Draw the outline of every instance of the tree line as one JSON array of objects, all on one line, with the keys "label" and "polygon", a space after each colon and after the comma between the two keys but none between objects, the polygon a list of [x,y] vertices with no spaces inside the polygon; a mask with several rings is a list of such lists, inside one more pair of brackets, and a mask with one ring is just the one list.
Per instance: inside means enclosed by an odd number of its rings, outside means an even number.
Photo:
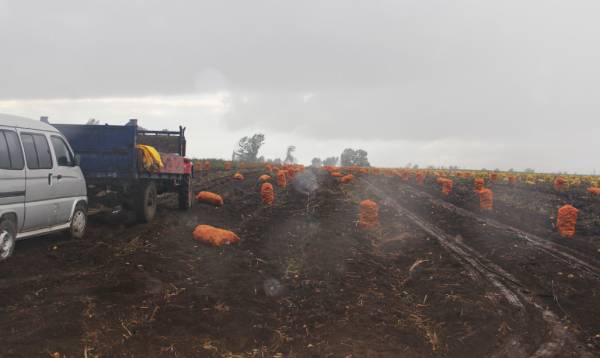
[{"label": "tree line", "polygon": [[[265,141],[265,135],[261,133],[257,133],[251,136],[244,136],[238,142],[232,154],[232,160],[250,163],[263,162],[267,162],[275,164],[293,164],[297,163],[297,159],[294,155],[297,146],[292,145],[288,146],[283,160],[279,158],[269,159],[265,159],[264,156],[259,156],[259,151]],[[315,157],[311,162],[312,167],[331,166],[357,166],[366,167],[370,166],[368,158],[368,152],[362,149],[345,148],[339,157],[333,156],[323,159]]]}]

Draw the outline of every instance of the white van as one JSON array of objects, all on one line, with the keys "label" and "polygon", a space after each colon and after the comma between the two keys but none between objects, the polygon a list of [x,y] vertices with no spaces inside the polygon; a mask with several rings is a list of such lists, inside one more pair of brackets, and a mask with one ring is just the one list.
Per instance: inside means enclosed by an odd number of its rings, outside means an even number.
[{"label": "white van", "polygon": [[46,123],[16,116],[0,114],[0,262],[12,254],[16,240],[68,229],[71,236],[78,238],[83,237],[87,224],[87,201],[85,180],[73,152],[68,143],[58,130]]}]

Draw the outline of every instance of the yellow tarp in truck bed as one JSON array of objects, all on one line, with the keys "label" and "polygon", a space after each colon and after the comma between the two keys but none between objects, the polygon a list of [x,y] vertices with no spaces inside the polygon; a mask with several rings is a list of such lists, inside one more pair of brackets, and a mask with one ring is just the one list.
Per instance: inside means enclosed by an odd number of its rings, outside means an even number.
[{"label": "yellow tarp in truck bed", "polygon": [[147,145],[143,145],[139,144],[135,146],[142,152],[143,158],[143,165],[146,170],[151,171],[155,171],[164,167],[161,157],[158,151],[154,147]]}]

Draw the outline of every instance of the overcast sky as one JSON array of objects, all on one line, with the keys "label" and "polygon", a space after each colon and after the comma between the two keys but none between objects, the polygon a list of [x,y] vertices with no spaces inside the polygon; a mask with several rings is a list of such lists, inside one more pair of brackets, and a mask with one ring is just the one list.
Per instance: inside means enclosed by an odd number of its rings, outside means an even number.
[{"label": "overcast sky", "polygon": [[82,1],[50,1],[0,0],[0,112],[37,118],[46,114],[55,123],[82,123],[91,118],[112,124],[123,124],[130,118],[138,118],[142,126],[153,129],[187,127],[191,157],[229,157],[238,138],[260,131],[267,135],[263,153],[267,158],[284,157],[287,145],[296,144],[298,159],[307,164],[312,157],[338,156],[346,146],[366,149],[373,166],[432,165],[456,165],[473,168],[534,168],[540,171],[592,172],[600,167],[600,1],[425,1],[347,1],[172,1]]}]

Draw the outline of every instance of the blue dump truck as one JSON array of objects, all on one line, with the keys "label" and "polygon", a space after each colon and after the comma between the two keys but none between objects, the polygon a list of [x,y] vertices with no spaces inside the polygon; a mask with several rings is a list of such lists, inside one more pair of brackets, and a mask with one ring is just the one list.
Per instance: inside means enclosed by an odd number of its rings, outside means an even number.
[{"label": "blue dump truck", "polygon": [[[75,153],[75,157],[86,179],[90,213],[101,211],[119,211],[123,209],[129,209],[135,212],[137,219],[142,222],[150,222],[156,213],[158,195],[170,192],[178,193],[179,208],[186,210],[192,206],[193,200],[192,182],[193,174],[193,164],[186,156],[185,128],[180,126],[178,131],[153,131],[143,129],[137,125],[137,120],[131,120],[128,124],[123,126],[107,125],[91,125],[51,124],[66,137]],[[159,153],[162,166],[148,164],[144,159],[144,146],[151,146]]]}]

